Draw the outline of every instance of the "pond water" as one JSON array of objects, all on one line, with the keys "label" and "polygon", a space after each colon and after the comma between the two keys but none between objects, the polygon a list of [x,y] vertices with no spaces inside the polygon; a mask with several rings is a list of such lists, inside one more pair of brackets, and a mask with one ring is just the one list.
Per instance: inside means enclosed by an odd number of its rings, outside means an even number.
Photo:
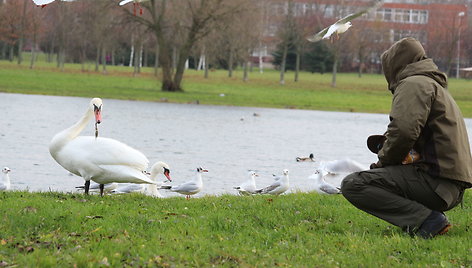
[{"label": "pond water", "polygon": [[[377,158],[366,147],[366,136],[373,134],[384,133],[389,115],[258,108],[159,103],[103,99],[102,122],[99,126],[100,136],[119,140],[144,153],[150,161],[150,165],[157,161],[163,161],[170,165],[173,184],[179,184],[193,178],[197,167],[202,166],[210,171],[203,176],[204,188],[197,196],[228,193],[237,194],[233,188],[248,178],[248,170],[256,170],[259,174],[256,183],[259,188],[272,183],[272,174],[280,174],[285,168],[290,170],[290,191],[310,191],[313,181],[308,179],[319,162],[345,158],[351,158],[367,166]],[[70,174],[53,160],[49,153],[48,146],[51,139],[56,133],[74,124],[86,110],[90,99],[84,98],[12,94],[0,93],[0,167],[7,166],[12,170],[10,174],[13,190],[76,192],[75,186],[83,185],[83,179]],[[295,161],[296,156],[307,156],[313,152],[317,161],[300,163]],[[93,135],[94,129],[92,121],[81,135]],[[176,194],[163,191],[163,195],[172,196]],[[471,121],[467,119],[470,134]]]}]

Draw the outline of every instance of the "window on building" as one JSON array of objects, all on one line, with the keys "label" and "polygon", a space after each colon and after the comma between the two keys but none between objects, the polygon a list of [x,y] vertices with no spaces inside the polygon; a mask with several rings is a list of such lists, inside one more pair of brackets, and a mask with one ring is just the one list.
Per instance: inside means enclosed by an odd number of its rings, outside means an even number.
[{"label": "window on building", "polygon": [[384,9],[384,15],[383,17],[384,21],[392,21],[392,10],[390,9]]},{"label": "window on building", "polygon": [[411,10],[411,17],[410,22],[413,23],[420,23],[420,19],[419,21],[420,15],[420,11],[418,10]]},{"label": "window on building", "polygon": [[327,5],[324,11],[324,17],[333,17],[334,15],[334,7],[331,5]]},{"label": "window on building", "polygon": [[419,16],[419,23],[423,24],[427,24],[428,22],[428,11],[422,10],[421,9]]}]

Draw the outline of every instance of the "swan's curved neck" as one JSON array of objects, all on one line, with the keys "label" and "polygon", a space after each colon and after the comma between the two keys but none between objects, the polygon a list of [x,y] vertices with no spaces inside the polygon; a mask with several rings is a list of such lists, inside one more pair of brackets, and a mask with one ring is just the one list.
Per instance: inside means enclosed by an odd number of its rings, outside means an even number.
[{"label": "swan's curved neck", "polygon": [[50,146],[50,151],[53,152],[57,151],[58,149],[68,142],[76,138],[82,131],[90,120],[93,118],[94,114],[92,109],[88,108],[86,112],[84,114],[75,124],[68,128],[60,132],[54,136]]}]

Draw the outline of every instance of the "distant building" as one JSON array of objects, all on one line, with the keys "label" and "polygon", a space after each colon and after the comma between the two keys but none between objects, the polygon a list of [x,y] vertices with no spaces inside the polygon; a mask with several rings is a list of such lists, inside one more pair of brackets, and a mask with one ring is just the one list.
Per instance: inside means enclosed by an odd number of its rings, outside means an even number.
[{"label": "distant building", "polygon": [[[419,40],[425,47],[428,53],[437,57],[440,65],[451,64],[451,50],[454,50],[455,56],[453,61],[455,62],[461,45],[460,32],[465,33],[468,25],[468,9],[467,4],[472,1],[457,0],[386,0],[381,7],[353,21],[354,27],[362,25],[365,35],[379,43],[384,44],[383,48],[405,37],[413,37]],[[345,1],[335,0],[293,0],[293,17],[298,18],[308,18],[313,17],[313,25],[318,29],[322,29],[324,25],[328,25],[349,14],[355,12],[372,4],[372,0]],[[277,32],[281,20],[274,19],[266,24],[265,43],[263,51],[267,53],[262,56],[268,61],[277,41]],[[275,1],[271,4],[270,13],[270,18],[282,18],[288,14],[288,6],[287,1]],[[382,51],[372,51],[372,57],[378,57]]]}]

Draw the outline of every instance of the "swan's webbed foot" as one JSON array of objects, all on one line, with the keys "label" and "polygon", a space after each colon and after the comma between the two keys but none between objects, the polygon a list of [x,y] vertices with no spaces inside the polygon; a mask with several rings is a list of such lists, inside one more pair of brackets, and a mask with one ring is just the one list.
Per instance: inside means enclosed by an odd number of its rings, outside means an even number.
[{"label": "swan's webbed foot", "polygon": [[90,180],[86,181],[85,182],[85,187],[84,185],[85,195],[89,195],[90,181]]}]

